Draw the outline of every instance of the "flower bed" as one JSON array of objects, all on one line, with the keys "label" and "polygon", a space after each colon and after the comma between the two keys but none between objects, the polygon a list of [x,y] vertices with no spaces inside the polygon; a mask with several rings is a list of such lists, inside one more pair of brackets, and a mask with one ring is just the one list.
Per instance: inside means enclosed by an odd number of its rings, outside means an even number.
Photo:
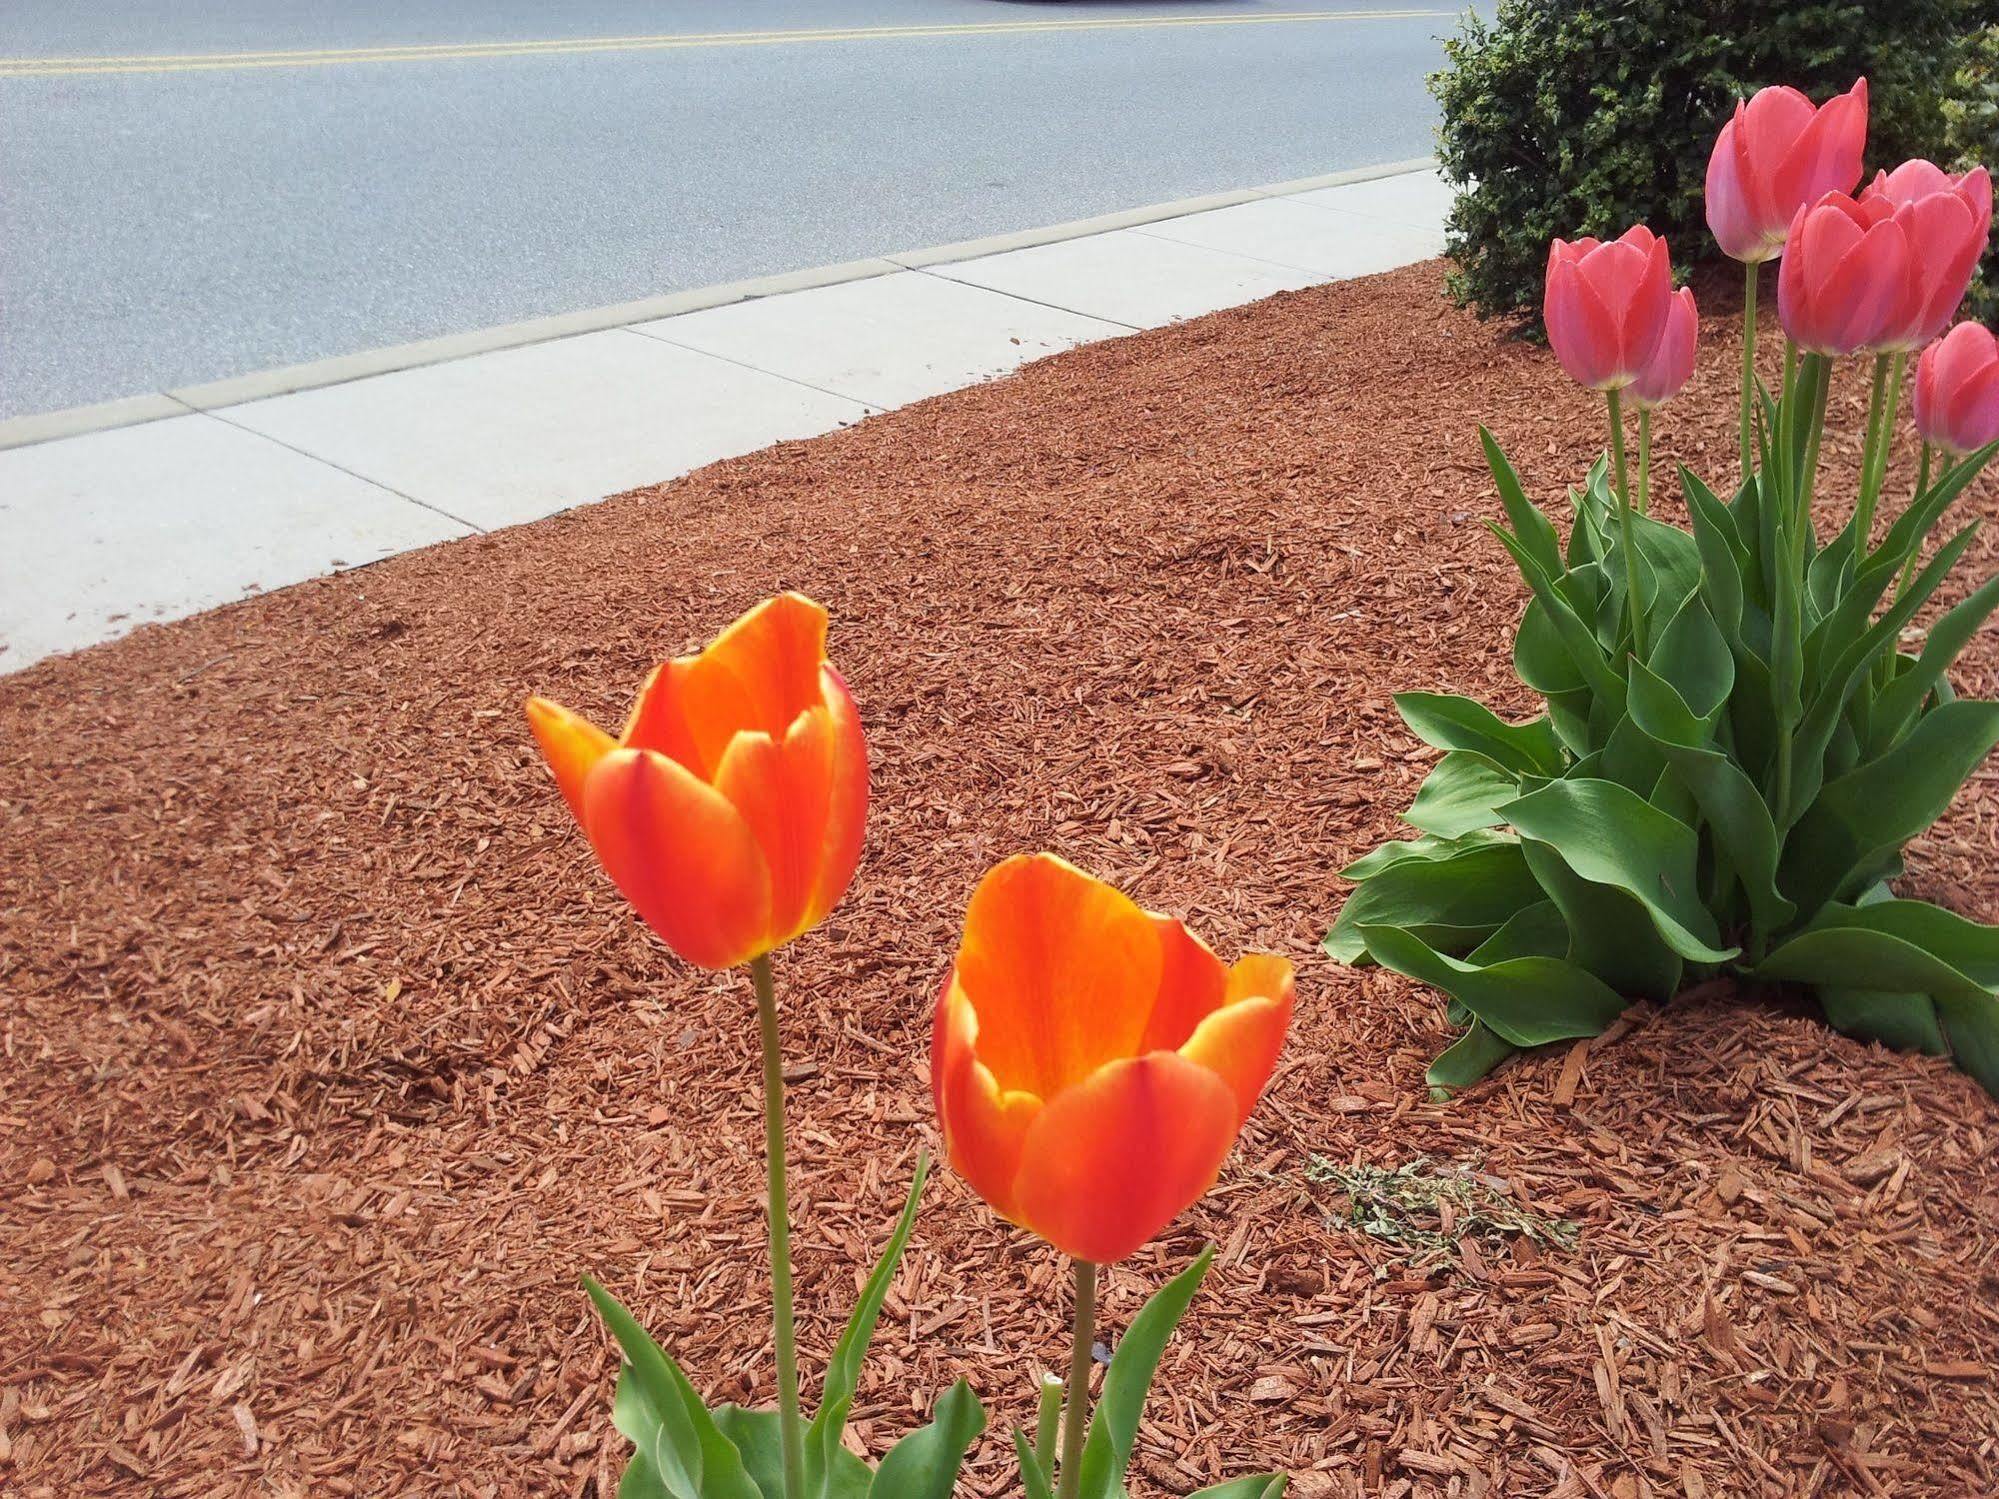
[{"label": "flower bed", "polygon": [[[789,1024],[802,1349],[811,1388],[932,1128],[924,1058],[936,988],[979,873],[1011,851],[1051,846],[1193,923],[1223,951],[1276,950],[1300,964],[1292,1044],[1217,1191],[1103,1288],[1109,1327],[1212,1240],[1218,1262],[1168,1355],[1131,1474],[1136,1495],[1166,1495],[1264,1466],[1293,1472],[1296,1493],[1521,1491],[1783,1493],[1809,1488],[1960,1496],[1994,1488],[1992,1104],[1948,1066],[1835,1037],[1808,1014],[1708,997],[1635,1012],[1607,1040],[1522,1060],[1442,1108],[1422,1102],[1422,1070],[1448,1037],[1440,1001],[1396,975],[1338,968],[1315,948],[1334,870],[1384,839],[1434,758],[1399,726],[1389,692],[1434,685],[1526,712],[1507,652],[1524,593],[1478,522],[1499,514],[1475,435],[1484,420],[1546,495],[1601,448],[1601,412],[1547,357],[1443,306],[1435,266],[1302,294],[1043,363],[1018,376],[573,515],[253,601],[0,682],[0,783],[11,855],[0,872],[0,1175],[0,1296],[32,1313],[0,1322],[0,1426],[22,1491],[201,1492],[220,1476],[310,1492],[585,1492],[624,1459],[607,1414],[616,1361],[574,1283],[589,1267],[671,1344],[710,1400],[770,1401],[755,1061],[742,986],[668,961],[596,873],[516,722],[522,695],[559,684],[573,707],[615,723],[641,673],[782,585],[821,599],[876,753],[875,811],[853,894],[779,962]],[[1058,1268],[940,1171],[863,1372],[853,1431],[873,1455],[927,1418],[908,1398],[968,1376],[1004,1426],[1031,1419],[1032,1376],[1062,1358]],[[1915,891],[1984,921],[1999,915],[1998,804],[1981,778],[1910,858]],[[1654,463],[1730,461],[1736,390],[1724,299],[1700,289],[1710,336]],[[1868,389],[1835,377],[1827,474],[1852,472]],[[1543,1241],[1508,1227],[1419,1265],[1428,1237],[1513,1217],[1548,1225]],[[986,1440],[965,1491],[1014,1494],[1007,1445]],[[1960,689],[1990,696],[1999,652],[1980,639],[1961,664]],[[1409,1166],[1417,1207],[1342,1168]],[[1991,571],[1993,543],[1977,539],[1964,574]]]}]

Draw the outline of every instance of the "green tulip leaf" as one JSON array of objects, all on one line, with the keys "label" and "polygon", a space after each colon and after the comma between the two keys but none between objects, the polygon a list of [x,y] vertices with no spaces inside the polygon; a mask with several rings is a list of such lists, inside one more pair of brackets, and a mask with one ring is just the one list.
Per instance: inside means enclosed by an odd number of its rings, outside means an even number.
[{"label": "green tulip leaf", "polygon": [[1599,454],[1587,474],[1581,488],[1569,490],[1568,498],[1574,510],[1575,523],[1572,527],[1566,559],[1570,569],[1600,559],[1603,553],[1617,506],[1610,487],[1610,463],[1608,454]]},{"label": "green tulip leaf", "polygon": [[1538,598],[1530,598],[1519,624],[1514,646],[1514,662],[1516,673],[1524,683],[1550,699],[1588,690],[1588,680],[1577,667],[1547,606]]},{"label": "green tulip leaf", "polygon": [[967,1451],[987,1426],[984,1409],[965,1381],[958,1380],[940,1397],[931,1423],[906,1436],[884,1455],[866,1492],[870,1499],[951,1499]]},{"label": "green tulip leaf", "polygon": [[1966,599],[1942,616],[1929,630],[1918,658],[1892,680],[1875,706],[1872,722],[1871,744],[1877,753],[1904,733],[1947,670],[1995,608],[1999,608],[1999,575],[1995,575]]},{"label": "green tulip leaf", "polygon": [[1823,780],[1823,758],[1855,691],[1870,675],[1879,656],[1891,651],[1902,627],[1936,589],[1974,537],[1974,528],[1967,528],[1947,543],[1904,593],[1874,624],[1866,628],[1830,662],[1812,703],[1798,730],[1796,754],[1797,777],[1793,787],[1793,805],[1802,810],[1819,793]]},{"label": "green tulip leaf", "polygon": [[1671,686],[1696,717],[1711,728],[1728,701],[1736,679],[1735,661],[1728,643],[1699,593],[1691,594],[1654,645],[1648,668]]},{"label": "green tulip leaf", "polygon": [[[1522,543],[1502,528],[1493,527],[1493,533],[1513,556],[1535,598],[1547,612],[1551,625],[1592,692],[1601,697],[1617,697],[1621,683],[1594,628]],[[1574,565],[1563,581],[1573,588],[1581,581]]]},{"label": "green tulip leaf", "polygon": [[1520,725],[1506,723],[1473,699],[1445,694],[1411,692],[1395,694],[1394,703],[1410,730],[1425,743],[1439,749],[1474,751],[1518,774],[1560,775],[1565,763],[1562,750],[1545,716]]},{"label": "green tulip leaf", "polygon": [[1480,425],[1479,434],[1486,459],[1515,535],[1522,545],[1552,574],[1563,570],[1559,539],[1552,523],[1527,497],[1517,472],[1489,430]]},{"label": "green tulip leaf", "polygon": [[1448,839],[1429,836],[1384,843],[1340,870],[1340,878],[1356,881],[1367,880],[1397,865],[1410,862],[1441,862],[1457,858],[1475,848],[1512,845],[1515,841],[1510,834],[1481,829]]},{"label": "green tulip leaf", "polygon": [[1015,1427],[1013,1437],[1023,1484],[1027,1491],[1027,1499],[1053,1499],[1050,1475],[1044,1472],[1025,1432]]},{"label": "green tulip leaf", "polygon": [[1519,777],[1485,755],[1471,750],[1454,750],[1446,753],[1426,778],[1403,819],[1429,835],[1449,839],[1502,822],[1495,808],[1519,795]]},{"label": "green tulip leaf", "polygon": [[585,1276],[584,1287],[619,1344],[625,1360],[613,1409],[613,1425],[635,1445],[635,1461],[644,1463],[637,1494],[648,1494],[651,1482],[670,1499],[766,1499],[744,1466],[742,1454],[723,1434],[683,1373],[648,1335],[629,1311],[594,1280]]},{"label": "green tulip leaf", "polygon": [[1687,499],[1695,540],[1702,566],[1702,593],[1713,619],[1727,637],[1737,633],[1743,615],[1744,577],[1749,565],[1733,516],[1705,484],[1682,465],[1680,472],[1682,491]]},{"label": "green tulip leaf", "polygon": [[1779,885],[1806,912],[1874,881],[1876,864],[1942,816],[1966,779],[1999,740],[1999,703],[1962,700],[1940,706],[1920,719],[1905,739],[1888,752],[1828,783],[1792,831],[1784,855]]},{"label": "green tulip leaf", "polygon": [[1646,907],[1621,888],[1585,879],[1573,871],[1553,846],[1527,839],[1522,846],[1530,869],[1561,915],[1568,945],[1561,954],[1569,963],[1596,976],[1618,994],[1664,1003],[1678,990],[1684,971],[1684,959],[1661,935]]},{"label": "green tulip leaf", "polygon": [[1435,1095],[1445,1096],[1476,1083],[1517,1052],[1518,1048],[1487,1026],[1475,1016],[1467,1032],[1433,1060],[1426,1071],[1426,1082]]},{"label": "green tulip leaf", "polygon": [[1586,970],[1558,958],[1525,955],[1481,966],[1459,961],[1432,949],[1411,931],[1396,927],[1368,926],[1363,933],[1369,950],[1382,965],[1448,994],[1510,1044],[1523,1048],[1600,1033],[1626,1006],[1623,998]]},{"label": "green tulip leaf", "polygon": [[1948,1055],[1949,1047],[1937,1015],[1934,1001],[1926,994],[1817,985],[1816,994],[1828,1024],[1840,1032],[1862,1039],[1879,1041],[1891,1047],[1936,1056]]},{"label": "green tulip leaf", "polygon": [[1532,956],[1561,957],[1569,948],[1569,933],[1565,920],[1554,901],[1542,900],[1519,911],[1469,954],[1466,960],[1475,965],[1484,965],[1515,957]]},{"label": "green tulip leaf", "polygon": [[[745,1468],[767,1499],[777,1499],[784,1491],[781,1418],[775,1410],[745,1408],[732,1403],[719,1406],[712,1413],[717,1427],[741,1454]],[[866,1499],[871,1473],[866,1462],[842,1445],[828,1458],[816,1452],[808,1445],[805,1456],[805,1480],[808,1494],[825,1493],[831,1499]]]},{"label": "green tulip leaf", "polygon": [[1551,846],[1570,869],[1585,880],[1618,888],[1639,901],[1665,943],[1683,958],[1702,963],[1722,963],[1735,956],[1738,949],[1717,947],[1713,919],[1700,903],[1697,885],[1698,840],[1694,830],[1613,781],[1571,779],[1552,783],[1507,805],[1501,811],[1524,838]]},{"label": "green tulip leaf", "polygon": [[1211,1266],[1215,1252],[1211,1245],[1185,1270],[1152,1295],[1117,1343],[1090,1426],[1082,1455],[1079,1493],[1086,1499],[1119,1499],[1144,1405],[1165,1346]]},{"label": "green tulip leaf", "polygon": [[1601,779],[1613,782],[1646,798],[1657,784],[1665,767],[1665,761],[1657,746],[1632,723],[1627,712],[1621,715],[1604,740],[1595,769],[1589,779]]},{"label": "green tulip leaf", "polygon": [[[1670,619],[1679,613],[1687,598],[1698,592],[1701,581],[1701,555],[1695,538],[1686,531],[1641,514],[1631,516],[1633,542],[1646,567],[1640,581],[1648,618]],[[1656,628],[1648,633],[1648,638],[1657,638]]]},{"label": "green tulip leaf", "polygon": [[1905,509],[1888,531],[1881,545],[1868,554],[1856,570],[1855,587],[1872,587],[1876,601],[1890,580],[1900,575],[1909,557],[1917,554],[1949,508],[1999,448],[1999,443],[1991,444],[1950,469]]},{"label": "green tulip leaf", "polygon": [[1767,805],[1756,786],[1728,756],[1707,745],[1707,729],[1669,683],[1641,665],[1632,671],[1628,697],[1632,721],[1652,738],[1696,803],[1744,890],[1751,907],[1753,929],[1760,934],[1779,930],[1795,916],[1797,907],[1780,893],[1777,883],[1779,839]]},{"label": "green tulip leaf", "polygon": [[1264,1474],[1239,1479],[1205,1488],[1189,1495],[1187,1499],[1282,1499],[1288,1484],[1286,1475]]},{"label": "green tulip leaf", "polygon": [[1903,994],[1927,994],[1934,1002],[1956,1062],[1999,1098],[1999,997],[1999,928],[1983,926],[1921,901],[1882,900],[1856,906],[1829,905],[1808,928],[1779,946],[1752,970],[1753,977],[1800,982],[1832,989],[1862,989]]},{"label": "green tulip leaf", "polygon": [[[1780,731],[1793,731],[1804,715],[1805,666],[1804,625],[1801,600],[1795,577],[1787,566],[1777,565],[1770,607],[1772,635],[1768,656],[1770,712]],[[1787,825],[1780,812],[1779,825]]]},{"label": "green tulip leaf", "polygon": [[1347,897],[1323,946],[1337,960],[1353,964],[1369,954],[1359,928],[1372,923],[1408,926],[1430,944],[1446,950],[1467,951],[1484,941],[1520,910],[1544,899],[1517,842],[1471,835],[1429,857],[1406,857],[1370,871]]},{"label": "green tulip leaf", "polygon": [[[624,1471],[619,1480],[617,1491],[618,1499],[675,1499],[665,1487],[653,1458],[635,1449],[628,1458]],[[614,1397],[614,1422],[616,1418],[616,1406]],[[621,1374],[620,1387],[625,1383]]]},{"label": "green tulip leaf", "polygon": [[920,1155],[906,1200],[882,1258],[868,1278],[829,1361],[819,1408],[805,1430],[807,1490],[822,1499],[837,1499],[831,1488],[842,1435],[854,1396],[863,1359],[891,1281],[913,1229],[920,1198],[929,1170],[929,1157],[926,1151]]}]

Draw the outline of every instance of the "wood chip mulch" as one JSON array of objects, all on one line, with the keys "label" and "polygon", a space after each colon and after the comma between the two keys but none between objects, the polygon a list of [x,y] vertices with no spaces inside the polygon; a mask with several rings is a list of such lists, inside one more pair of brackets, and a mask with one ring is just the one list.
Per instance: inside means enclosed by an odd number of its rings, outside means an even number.
[{"label": "wood chip mulch", "polygon": [[[1188,919],[1226,954],[1264,946],[1301,963],[1294,1042],[1219,1188],[1160,1243],[1108,1275],[1109,1325],[1210,1239],[1221,1257],[1162,1370],[1132,1473],[1143,1499],[1265,1466],[1292,1471],[1300,1499],[1999,1494],[1999,1107],[1949,1067],[1836,1038],[1800,1009],[1713,992],[1629,1015],[1609,1038],[1524,1059],[1448,1106],[1426,1101],[1421,1068],[1446,1040],[1439,999],[1389,974],[1336,967],[1316,950],[1341,894],[1334,870],[1388,836],[1432,757],[1398,724],[1390,691],[1441,687],[1528,709],[1508,662],[1521,587],[1480,522],[1499,513],[1475,444],[1486,420],[1550,502],[1600,445],[1597,409],[1542,352],[1447,307],[1436,264],[1299,294],[1047,360],[1011,377],[559,517],[258,598],[0,680],[0,1494],[608,1496],[624,1445],[607,1423],[615,1359],[575,1283],[587,1268],[635,1305],[712,1399],[770,1399],[753,1014],[741,978],[688,972],[651,941],[600,875],[531,748],[519,704],[534,689],[615,723],[645,670],[781,586],[819,597],[872,738],[876,800],[861,877],[830,923],[780,958],[793,1102],[805,1347],[815,1374],[926,1141],[928,1008],[978,873],[1009,851],[1052,847]],[[849,1440],[876,1452],[921,1419],[928,1395],[964,1373],[996,1409],[963,1493],[1016,1493],[1003,1424],[1027,1417],[1034,1375],[1064,1356],[1061,1267],[940,1172],[869,1361]],[[1912,857],[1912,887],[1980,919],[1999,919],[1999,803],[1990,769]],[[1733,466],[1734,328],[1713,311],[1697,389],[1660,420],[1666,449],[1719,479]],[[1850,470],[1865,392],[1850,370],[1836,389],[1829,465]],[[1959,687],[1991,694],[1999,651],[1978,642]],[[1967,575],[1999,567],[1988,537]]]}]

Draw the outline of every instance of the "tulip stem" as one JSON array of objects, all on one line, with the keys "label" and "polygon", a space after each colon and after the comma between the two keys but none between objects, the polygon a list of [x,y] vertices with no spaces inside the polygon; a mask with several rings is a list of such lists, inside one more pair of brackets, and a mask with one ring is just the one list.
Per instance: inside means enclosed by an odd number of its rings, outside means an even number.
[{"label": "tulip stem", "polygon": [[[1860,480],[1854,519],[1859,522],[1868,507],[1868,492],[1873,476],[1876,452],[1880,438],[1881,420],[1890,356],[1885,352],[1876,354],[1873,365],[1869,404],[1860,471]],[[1863,526],[1856,525],[1856,556],[1864,552],[1867,533]]]},{"label": "tulip stem", "polygon": [[1610,426],[1613,438],[1616,489],[1619,503],[1620,547],[1624,555],[1628,607],[1634,653],[1642,658],[1645,652],[1643,609],[1639,591],[1638,563],[1631,523],[1632,509],[1628,495],[1626,454],[1622,415],[1622,391],[1613,387],[1606,392]]},{"label": "tulip stem", "polygon": [[1814,497],[1821,443],[1829,396],[1831,362],[1829,356],[1811,356],[1816,362],[1816,368],[1811,374],[1811,405],[1809,411],[1809,424],[1801,486],[1801,517],[1804,529],[1808,534],[1811,527],[1811,509]]},{"label": "tulip stem", "polygon": [[1900,390],[1907,354],[1898,351],[1892,355],[1881,354],[1876,357],[1867,444],[1863,457],[1862,485],[1856,509],[1854,557],[1864,557],[1869,549],[1873,517],[1886,473],[1900,397]]},{"label": "tulip stem", "polygon": [[1651,424],[1652,413],[1649,406],[1641,404],[1638,411],[1639,437],[1638,491],[1638,514],[1649,515],[1651,456],[1652,437]]},{"label": "tulip stem", "polygon": [[1808,352],[1799,363],[1794,395],[1798,405],[1792,428],[1795,497],[1793,518],[1792,549],[1796,574],[1802,589],[1809,540],[1814,539],[1811,512],[1830,381],[1830,357]]},{"label": "tulip stem", "polygon": [[1746,482],[1752,471],[1755,452],[1753,418],[1755,407],[1757,308],[1760,262],[1750,262],[1745,265],[1742,383],[1740,413],[1740,455],[1742,480]]},{"label": "tulip stem", "polygon": [[1089,1414],[1089,1383],[1092,1361],[1098,1268],[1091,1260],[1074,1260],[1075,1280],[1074,1338],[1069,1371],[1057,1499],[1078,1499],[1081,1494],[1082,1458]]},{"label": "tulip stem", "polygon": [[[1911,503],[1918,503],[1929,488],[1933,457],[1933,447],[1926,440],[1921,447],[1919,472],[1916,493]],[[1899,578],[1893,602],[1898,603],[1906,592],[1921,554],[1922,546],[1919,541],[1912,549]]]},{"label": "tulip stem", "polygon": [[771,1253],[784,1499],[805,1499],[803,1426],[800,1419],[786,1167],[782,1056],[770,959],[767,954],[751,960],[749,967],[758,1007],[763,1062],[769,1238]]}]

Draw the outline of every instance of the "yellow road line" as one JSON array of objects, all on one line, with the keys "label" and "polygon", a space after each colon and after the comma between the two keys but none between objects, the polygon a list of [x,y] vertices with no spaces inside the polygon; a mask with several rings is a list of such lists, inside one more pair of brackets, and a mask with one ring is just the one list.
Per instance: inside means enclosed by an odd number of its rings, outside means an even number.
[{"label": "yellow road line", "polygon": [[0,78],[215,71],[421,61],[442,61],[854,41],[999,36],[1074,31],[1154,29],[1448,17],[1457,12],[1440,9],[1374,9],[1155,17],[1105,17],[953,24],[781,30],[454,44],[420,44],[339,49],[113,57],[0,58]]}]

